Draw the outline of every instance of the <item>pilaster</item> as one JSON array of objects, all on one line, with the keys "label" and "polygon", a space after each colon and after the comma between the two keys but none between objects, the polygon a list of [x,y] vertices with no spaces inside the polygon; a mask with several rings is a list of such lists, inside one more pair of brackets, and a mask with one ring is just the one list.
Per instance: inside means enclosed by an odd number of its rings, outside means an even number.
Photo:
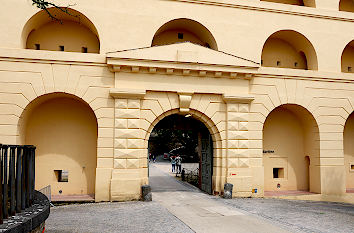
[{"label": "pilaster", "polygon": [[146,184],[148,180],[141,178],[148,176],[143,174],[147,172],[147,156],[143,147],[143,131],[140,126],[141,112],[141,99],[144,95],[145,91],[133,90],[111,89],[110,93],[115,99],[114,147],[114,168],[112,173],[111,186],[111,200],[114,201],[135,200],[140,198],[140,192],[141,185]]},{"label": "pilaster", "polygon": [[249,134],[249,119],[250,103],[254,98],[251,96],[223,96],[227,106],[226,124],[227,134],[227,141],[226,145],[227,151],[227,159],[226,168],[227,166],[226,182],[234,184],[233,196],[252,196],[252,171],[250,163],[250,158],[249,149],[250,145]]}]

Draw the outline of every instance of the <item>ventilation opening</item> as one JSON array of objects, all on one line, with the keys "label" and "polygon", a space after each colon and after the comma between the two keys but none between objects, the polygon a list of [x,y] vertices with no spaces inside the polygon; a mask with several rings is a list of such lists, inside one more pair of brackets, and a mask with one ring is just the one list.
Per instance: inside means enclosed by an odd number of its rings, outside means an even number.
[{"label": "ventilation opening", "polygon": [[58,182],[68,182],[68,171],[66,170],[54,170],[55,175]]},{"label": "ventilation opening", "polygon": [[36,50],[40,50],[40,44],[35,44],[35,48]]},{"label": "ventilation opening", "polygon": [[296,63],[295,61],[294,66],[297,67],[298,65],[297,61]]},{"label": "ventilation opening", "polygon": [[184,34],[182,33],[178,33],[178,39],[183,39],[184,38]]},{"label": "ventilation opening", "polygon": [[351,170],[354,171],[354,164],[351,164],[350,167]]},{"label": "ventilation opening", "polygon": [[60,45],[59,47],[59,51],[64,51],[64,46]]},{"label": "ventilation opening", "polygon": [[284,178],[284,168],[273,168],[273,178]]},{"label": "ventilation opening", "polygon": [[82,47],[82,53],[88,53],[88,48],[86,47]]},{"label": "ventilation opening", "polygon": [[352,67],[348,67],[348,72],[352,72]]},{"label": "ventilation opening", "polygon": [[277,66],[280,66],[281,64],[281,62],[279,61],[277,61]]}]

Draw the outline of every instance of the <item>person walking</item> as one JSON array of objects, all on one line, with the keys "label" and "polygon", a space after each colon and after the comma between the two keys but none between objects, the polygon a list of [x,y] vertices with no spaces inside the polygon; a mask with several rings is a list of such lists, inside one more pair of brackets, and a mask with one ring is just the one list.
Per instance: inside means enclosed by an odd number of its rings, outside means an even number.
[{"label": "person walking", "polygon": [[174,156],[171,157],[172,172],[172,173],[176,171],[176,157]]},{"label": "person walking", "polygon": [[156,161],[156,155],[154,153],[152,156],[153,159],[153,163],[157,162]]},{"label": "person walking", "polygon": [[179,153],[176,158],[177,173],[181,173],[182,159],[179,155]]}]

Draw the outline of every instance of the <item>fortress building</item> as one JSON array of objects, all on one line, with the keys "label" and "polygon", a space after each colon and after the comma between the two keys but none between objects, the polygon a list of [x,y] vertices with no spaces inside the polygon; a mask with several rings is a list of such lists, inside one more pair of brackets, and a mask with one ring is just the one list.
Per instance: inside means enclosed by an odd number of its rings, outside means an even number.
[{"label": "fortress building", "polygon": [[[57,9],[49,9],[50,13],[60,20],[52,20],[45,11],[40,11],[27,0],[3,1],[0,19],[0,144],[30,144],[36,146],[36,189],[51,185],[53,195],[95,195],[95,201],[118,201],[139,199],[141,186],[149,183],[147,158],[150,133],[161,120],[172,115],[189,115],[208,129],[201,140],[202,190],[215,195],[222,194],[225,182],[234,184],[233,196],[262,197],[266,191],[308,191],[316,193],[342,195],[354,188],[354,0],[92,0],[75,0],[69,15]],[[56,1],[62,7],[74,1]]]}]

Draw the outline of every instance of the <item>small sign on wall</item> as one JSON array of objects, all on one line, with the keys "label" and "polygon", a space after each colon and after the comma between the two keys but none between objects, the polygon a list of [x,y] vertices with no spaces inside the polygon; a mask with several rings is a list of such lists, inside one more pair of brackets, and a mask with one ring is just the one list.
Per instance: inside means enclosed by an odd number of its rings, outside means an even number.
[{"label": "small sign on wall", "polygon": [[274,152],[274,150],[263,150],[263,154],[273,154]]}]

